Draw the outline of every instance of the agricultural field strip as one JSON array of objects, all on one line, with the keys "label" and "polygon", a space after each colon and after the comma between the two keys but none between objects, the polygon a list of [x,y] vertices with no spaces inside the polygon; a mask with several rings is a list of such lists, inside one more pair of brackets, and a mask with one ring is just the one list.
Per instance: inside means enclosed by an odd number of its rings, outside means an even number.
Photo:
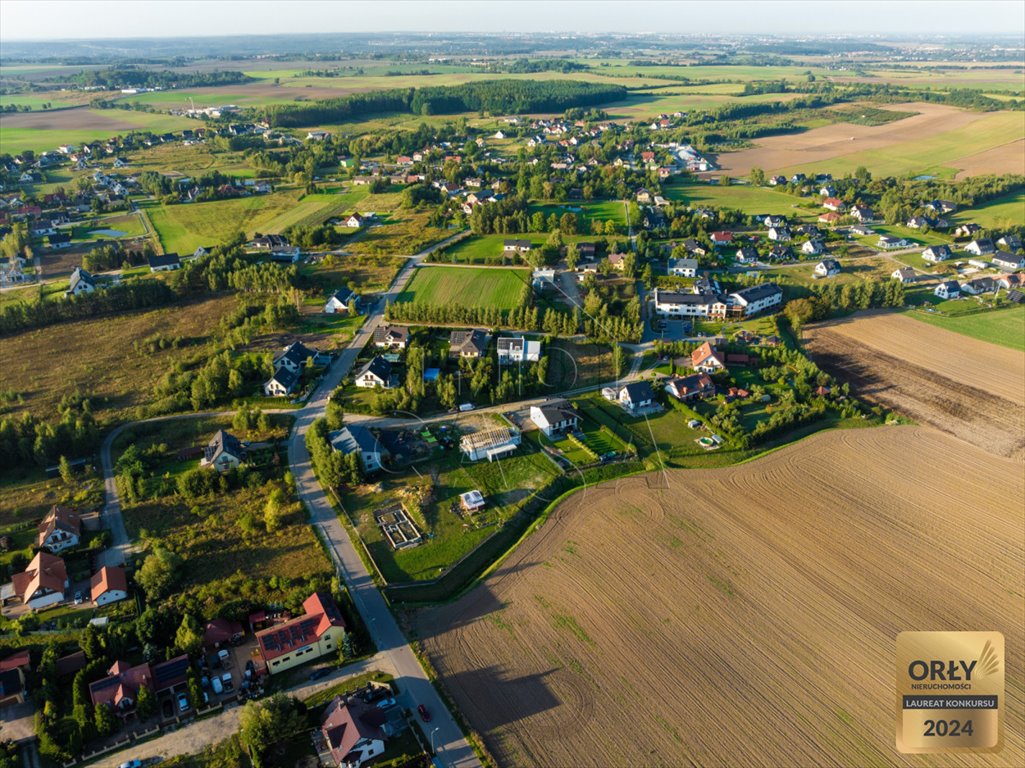
[{"label": "agricultural field strip", "polygon": [[[483,584],[456,603],[425,611],[420,618],[421,637],[444,683],[500,762],[563,765],[651,764],[651,754],[659,765],[818,764],[826,761],[921,766],[923,760],[893,750],[892,650],[893,637],[901,630],[934,628],[973,629],[980,621],[1006,632],[1010,669],[1022,664],[1022,506],[1016,503],[1025,490],[1020,466],[921,428],[827,432],[748,464],[723,470],[669,471],[667,491],[651,487],[648,476],[600,486],[574,495]],[[1007,741],[1000,755],[930,755],[931,766],[1003,765],[1022,760],[1022,684],[1009,680]],[[616,738],[623,722],[631,722],[631,739]],[[647,702],[648,717],[638,716],[637,699]],[[782,674],[791,693],[779,697]]]}]

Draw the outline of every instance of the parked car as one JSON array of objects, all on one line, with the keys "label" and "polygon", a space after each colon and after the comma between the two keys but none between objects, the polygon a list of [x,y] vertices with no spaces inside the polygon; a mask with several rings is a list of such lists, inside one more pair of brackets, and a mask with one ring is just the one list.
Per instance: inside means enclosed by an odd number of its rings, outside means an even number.
[{"label": "parked car", "polygon": [[74,604],[79,605],[84,602],[84,598],[83,594],[81,590],[74,592]]},{"label": "parked car", "polygon": [[224,692],[224,688],[221,681],[219,677],[216,676],[212,678],[211,684],[213,690],[216,694],[220,694]]},{"label": "parked car", "polygon": [[226,669],[229,669],[231,665],[230,658],[230,653],[227,649],[222,649],[218,651],[218,660],[221,666]]},{"label": "parked car", "polygon": [[233,689],[233,681],[232,676],[230,672],[225,672],[221,677],[221,681],[223,686],[226,691],[229,691]]},{"label": "parked car", "polygon": [[330,674],[331,670],[329,667],[323,667],[315,669],[310,675],[309,678],[311,681],[320,679]]},{"label": "parked car", "polygon": [[385,709],[393,706],[397,703],[394,697],[389,697],[377,702],[376,706],[381,709]]},{"label": "parked car", "polygon": [[205,690],[210,688],[210,678],[204,674],[201,678],[201,687]]},{"label": "parked car", "polygon": [[179,711],[184,712],[189,709],[189,702],[186,693],[180,692],[177,696],[177,702]]},{"label": "parked car", "polygon": [[142,768],[143,764],[141,760],[137,759],[131,759],[133,760],[126,761],[120,764],[119,768]]},{"label": "parked car", "polygon": [[428,710],[424,704],[419,704],[417,708],[419,714],[424,723],[429,723],[431,720],[431,716]]}]

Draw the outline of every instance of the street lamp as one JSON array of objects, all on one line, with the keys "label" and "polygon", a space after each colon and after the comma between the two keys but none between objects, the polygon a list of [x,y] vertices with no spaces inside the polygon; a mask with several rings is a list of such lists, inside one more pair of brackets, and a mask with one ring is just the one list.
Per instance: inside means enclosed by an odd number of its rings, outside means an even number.
[{"label": "street lamp", "polygon": [[432,730],[431,735],[431,750],[432,754],[436,754],[434,743],[434,736],[436,732],[440,729],[439,725]]}]

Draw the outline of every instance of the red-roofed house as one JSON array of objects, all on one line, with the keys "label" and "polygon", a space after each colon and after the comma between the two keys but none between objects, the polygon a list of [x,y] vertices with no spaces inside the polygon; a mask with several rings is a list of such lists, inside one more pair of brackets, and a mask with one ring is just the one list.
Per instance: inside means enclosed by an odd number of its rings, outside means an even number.
[{"label": "red-roofed house", "polygon": [[380,725],[385,719],[383,713],[375,707],[370,707],[357,698],[345,699],[337,695],[326,709],[321,728],[321,732],[336,765],[348,768],[358,768],[365,762],[382,754],[385,748]]},{"label": "red-roofed house", "polygon": [[275,674],[336,651],[345,633],[345,624],[339,608],[326,593],[316,592],[303,603],[304,615],[261,631],[256,634],[259,650],[270,674]]},{"label": "red-roofed house", "polygon": [[149,664],[145,663],[132,667],[121,661],[117,661],[108,671],[108,676],[89,685],[90,697],[94,706],[105,704],[111,706],[120,713],[124,713],[133,708],[137,700],[139,689],[144,685],[152,687],[153,675]]},{"label": "red-roofed house", "polygon": [[39,532],[37,546],[48,551],[53,554],[57,554],[64,550],[75,546],[79,543],[81,534],[81,521],[78,514],[69,509],[54,505],[38,527]]},{"label": "red-roofed house", "polygon": [[829,210],[835,212],[839,212],[845,210],[845,203],[841,199],[834,197],[828,197],[823,200],[823,206]]},{"label": "red-roofed house", "polygon": [[691,359],[692,367],[696,370],[708,373],[712,373],[716,371],[721,370],[725,367],[725,363],[721,355],[709,342],[706,342],[692,352]]},{"label": "red-roofed house", "polygon": [[733,241],[733,233],[726,231],[718,231],[712,233],[710,237],[714,245],[727,245]]},{"label": "red-roofed house", "polygon": [[124,568],[114,566],[104,566],[92,576],[90,587],[91,599],[98,607],[125,599],[127,595],[127,580]]},{"label": "red-roofed house", "polygon": [[24,571],[12,577],[13,596],[17,597],[22,603],[36,610],[64,601],[64,592],[69,586],[65,564],[62,559],[43,551],[39,551]]},{"label": "red-roofed house", "polygon": [[216,648],[231,641],[241,639],[245,633],[241,623],[222,618],[215,618],[207,623],[204,632],[203,647]]}]

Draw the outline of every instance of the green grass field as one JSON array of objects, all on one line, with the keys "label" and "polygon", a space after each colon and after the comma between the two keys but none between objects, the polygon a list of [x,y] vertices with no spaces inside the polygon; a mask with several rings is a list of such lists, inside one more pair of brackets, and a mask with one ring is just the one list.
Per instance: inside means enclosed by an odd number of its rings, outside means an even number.
[{"label": "green grass field", "polygon": [[517,306],[523,286],[530,283],[530,271],[519,269],[439,267],[420,267],[412,280],[398,298],[398,302],[413,302],[425,304],[458,304],[464,306],[498,307],[504,309],[512,309]]},{"label": "green grass field", "polygon": [[910,311],[910,316],[921,321],[974,338],[1025,352],[1025,305],[969,314],[949,316],[920,311]]},{"label": "green grass field", "polygon": [[535,204],[530,206],[530,214],[540,210],[547,217],[554,213],[558,218],[567,213],[573,213],[583,225],[579,230],[586,233],[590,232],[591,221],[596,219],[603,222],[610,220],[622,227],[626,227],[626,207],[622,201],[613,200],[594,202],[579,202],[559,204]]},{"label": "green grass field", "polygon": [[682,201],[691,206],[707,206],[736,209],[748,214],[768,214],[802,218],[816,218],[824,209],[809,210],[794,206],[806,201],[801,198],[768,188],[743,185],[733,185],[725,186],[702,184],[685,184],[666,187],[666,196],[675,201]]},{"label": "green grass field", "polygon": [[239,230],[249,235],[255,232],[276,233],[285,227],[324,208],[325,204],[317,200],[307,204],[298,201],[298,191],[290,190],[245,198],[175,205],[143,204],[163,248],[168,252],[190,253],[200,246],[215,245],[226,240]]},{"label": "green grass field", "polygon": [[997,198],[977,207],[963,210],[958,212],[953,216],[953,220],[960,223],[973,222],[985,228],[999,228],[1009,226],[1020,226],[1025,220],[1025,192],[1017,192]]},{"label": "green grass field", "polygon": [[137,131],[167,132],[196,127],[196,121],[172,115],[115,109],[103,110],[83,108],[40,113],[21,113],[0,117],[0,145],[5,153],[15,154],[28,150],[38,152],[52,150],[64,143],[78,144],[104,139]]}]

